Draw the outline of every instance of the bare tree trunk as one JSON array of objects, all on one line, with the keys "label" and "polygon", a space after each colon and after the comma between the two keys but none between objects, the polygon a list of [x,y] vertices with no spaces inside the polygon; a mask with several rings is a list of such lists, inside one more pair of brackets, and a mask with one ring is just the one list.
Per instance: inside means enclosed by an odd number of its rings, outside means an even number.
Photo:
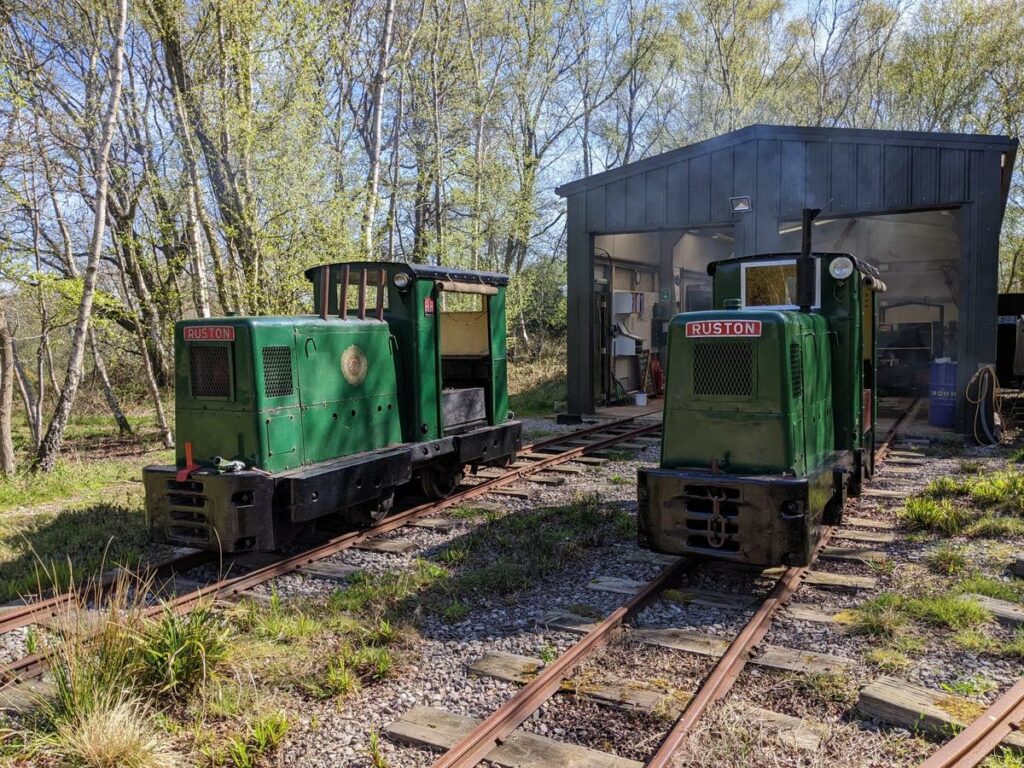
[{"label": "bare tree trunk", "polygon": [[33,452],[37,450],[40,442],[41,424],[38,419],[35,399],[32,391],[31,384],[28,380],[23,367],[17,356],[17,347],[13,346],[13,360],[19,389],[26,413],[26,419],[30,428],[32,447]]},{"label": "bare tree trunk", "polygon": [[7,323],[4,308],[0,305],[0,475],[6,476],[14,473],[17,469],[12,437],[11,421],[12,417],[14,380],[16,376],[14,361],[14,345],[12,335]]},{"label": "bare tree trunk", "polygon": [[95,155],[94,174],[96,189],[94,205],[93,230],[87,266],[83,282],[82,296],[74,329],[64,385],[59,397],[53,417],[39,447],[34,464],[35,470],[48,471],[54,469],[63,441],[64,433],[77,393],[81,378],[86,339],[96,287],[98,267],[103,247],[109,180],[109,156],[117,121],[122,84],[127,13],[127,0],[119,0],[115,49],[113,54],[111,94],[104,118],[102,138]]},{"label": "bare tree trunk", "polygon": [[175,445],[172,431],[168,423],[162,401],[161,394],[149,357],[145,353],[145,339],[140,331],[139,338],[147,384],[156,411],[157,423],[160,429],[163,445],[167,448],[171,448]]},{"label": "bare tree trunk", "polygon": [[94,329],[90,328],[88,334],[88,339],[92,350],[95,370],[101,381],[106,401],[118,426],[120,435],[132,435],[132,430],[112,386],[103,360],[96,341]]},{"label": "bare tree trunk", "polygon": [[373,248],[373,224],[375,216],[380,175],[382,109],[385,85],[388,75],[392,31],[395,8],[395,0],[387,0],[382,37],[379,51],[377,72],[374,77],[373,89],[372,126],[371,131],[366,201],[363,218],[363,243],[366,257],[371,259]]}]

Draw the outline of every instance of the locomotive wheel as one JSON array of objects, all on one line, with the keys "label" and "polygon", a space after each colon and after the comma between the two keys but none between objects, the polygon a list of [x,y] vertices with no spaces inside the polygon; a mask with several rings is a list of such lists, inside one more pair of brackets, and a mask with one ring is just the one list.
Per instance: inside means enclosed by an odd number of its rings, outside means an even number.
[{"label": "locomotive wheel", "polygon": [[490,466],[501,468],[506,468],[512,464],[515,457],[514,454],[509,454],[490,463]]},{"label": "locomotive wheel", "polygon": [[367,503],[359,512],[359,523],[360,527],[370,527],[378,523],[386,517],[392,510],[395,497],[394,490],[390,493],[376,501]]},{"label": "locomotive wheel", "polygon": [[438,467],[426,467],[420,473],[420,484],[423,494],[429,498],[437,500],[446,498],[452,494],[463,480],[463,473],[461,467],[455,470]]}]

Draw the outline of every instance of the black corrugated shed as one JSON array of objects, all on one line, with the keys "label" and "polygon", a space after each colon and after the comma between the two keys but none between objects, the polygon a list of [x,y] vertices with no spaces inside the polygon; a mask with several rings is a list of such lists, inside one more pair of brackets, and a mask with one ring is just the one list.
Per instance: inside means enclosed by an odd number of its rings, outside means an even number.
[{"label": "black corrugated shed", "polygon": [[[569,328],[568,333],[568,407],[570,413],[591,413],[594,409],[594,236],[604,234],[661,231],[720,224],[734,227],[736,256],[780,250],[780,225],[799,218],[802,207],[821,207],[824,216],[866,216],[954,208],[960,209],[960,362],[961,390],[978,363],[994,361],[999,234],[1018,140],[999,136],[756,125],[560,186],[556,192],[567,199]],[[750,195],[752,212],[732,214],[729,197]]]}]

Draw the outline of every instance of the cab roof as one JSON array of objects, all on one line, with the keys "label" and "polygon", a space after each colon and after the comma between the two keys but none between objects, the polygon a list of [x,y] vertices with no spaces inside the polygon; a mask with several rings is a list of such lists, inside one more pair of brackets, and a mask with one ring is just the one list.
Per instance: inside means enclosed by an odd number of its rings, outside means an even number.
[{"label": "cab roof", "polygon": [[[714,276],[718,266],[724,264],[745,263],[761,261],[771,261],[783,259],[797,259],[802,253],[793,251],[730,258],[711,262],[707,268],[707,272],[710,276]],[[856,269],[862,274],[878,280],[880,276],[878,269],[872,265],[859,259],[848,253],[842,252],[815,252],[811,253],[812,258],[829,259],[841,256],[851,259]]]},{"label": "cab roof", "polygon": [[347,266],[352,270],[381,269],[391,272],[406,272],[414,279],[422,279],[434,281],[471,282],[496,286],[506,286],[509,282],[509,277],[504,274],[433,265],[401,262],[371,262],[353,261],[322,265],[308,269],[303,273],[311,281],[315,272],[329,266],[332,272]]}]

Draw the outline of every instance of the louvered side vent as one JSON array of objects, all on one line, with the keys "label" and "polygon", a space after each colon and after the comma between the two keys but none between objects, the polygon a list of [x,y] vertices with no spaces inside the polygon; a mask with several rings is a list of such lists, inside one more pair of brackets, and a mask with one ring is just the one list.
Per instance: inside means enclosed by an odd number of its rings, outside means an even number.
[{"label": "louvered side vent", "polygon": [[264,375],[264,391],[266,397],[278,397],[291,395],[293,391],[292,360],[290,347],[282,346],[269,346],[262,348],[262,359]]},{"label": "louvered side vent", "polygon": [[230,358],[229,349],[226,345],[213,345],[191,344],[189,348],[189,367],[192,396],[198,398],[227,398],[231,396]]},{"label": "louvered side vent", "polygon": [[700,341],[693,344],[693,391],[695,396],[746,398],[754,395],[754,344],[750,342],[722,341]]},{"label": "louvered side vent", "polygon": [[790,345],[790,363],[792,396],[794,400],[802,397],[803,391],[803,382],[802,357],[799,344],[794,343]]}]

